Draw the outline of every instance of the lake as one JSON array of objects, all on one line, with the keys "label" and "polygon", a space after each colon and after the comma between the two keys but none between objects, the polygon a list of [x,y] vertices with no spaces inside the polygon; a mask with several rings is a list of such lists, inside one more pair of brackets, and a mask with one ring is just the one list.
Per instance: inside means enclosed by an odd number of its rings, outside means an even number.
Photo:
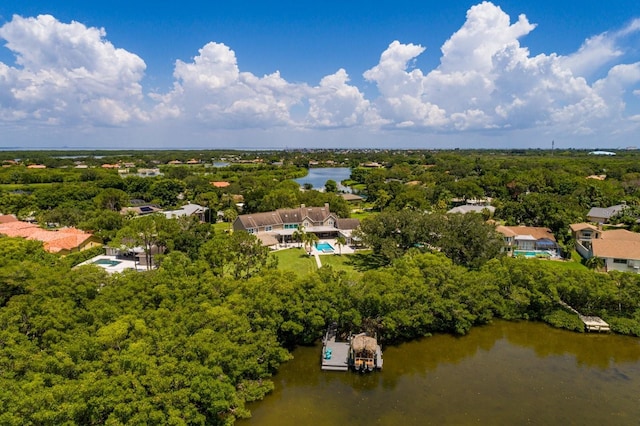
[{"label": "lake", "polygon": [[350,177],[351,169],[342,167],[343,168],[313,168],[309,169],[308,173],[305,177],[296,179],[294,180],[302,186],[306,183],[310,183],[314,189],[324,190],[325,184],[327,180],[334,180],[338,185],[338,189],[342,191],[348,191],[348,189],[340,184],[340,182]]},{"label": "lake", "polygon": [[496,321],[493,325],[473,328],[467,336],[439,335],[384,349],[384,371],[368,374],[320,371],[320,347],[305,347],[294,350],[294,360],[284,364],[274,379],[276,389],[263,400],[249,405],[253,418],[239,421],[238,425],[413,425],[576,424],[597,424],[618,425],[637,424],[640,417],[640,339],[614,335],[582,334],[555,329],[541,323]]}]

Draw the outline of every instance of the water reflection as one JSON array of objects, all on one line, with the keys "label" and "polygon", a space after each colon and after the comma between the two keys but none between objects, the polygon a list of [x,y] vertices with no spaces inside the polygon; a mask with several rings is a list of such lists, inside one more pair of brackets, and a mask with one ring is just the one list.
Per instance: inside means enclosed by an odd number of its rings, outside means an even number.
[{"label": "water reflection", "polygon": [[611,335],[581,334],[557,330],[542,324],[524,322],[516,323],[498,321],[491,325],[475,328],[466,337],[439,335],[385,349],[385,368],[382,372],[365,375],[346,373],[321,372],[319,367],[320,347],[296,349],[294,360],[284,366],[275,378],[276,390],[263,401],[250,405],[254,418],[239,424],[282,425],[306,424],[349,425],[495,424],[535,423],[540,424],[636,424],[640,414],[640,339]]},{"label": "water reflection", "polygon": [[324,189],[327,180],[333,180],[337,183],[339,191],[349,191],[348,188],[341,185],[341,181],[349,178],[351,173],[351,168],[310,168],[306,177],[296,179],[294,180],[302,186],[306,183],[311,184],[314,189],[320,190]]}]

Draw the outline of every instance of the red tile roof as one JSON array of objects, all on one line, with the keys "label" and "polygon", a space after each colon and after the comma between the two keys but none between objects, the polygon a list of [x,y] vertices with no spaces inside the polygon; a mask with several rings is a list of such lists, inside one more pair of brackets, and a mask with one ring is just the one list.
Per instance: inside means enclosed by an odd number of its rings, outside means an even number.
[{"label": "red tile roof", "polygon": [[15,216],[11,215],[4,215],[0,214],[0,224],[1,224],[18,221],[17,220],[17,218]]},{"label": "red tile roof", "polygon": [[16,220],[5,223],[0,223],[0,233],[10,237],[20,237],[32,240],[43,241],[45,250],[54,253],[66,250],[70,251],[79,247],[94,235],[74,228],[64,228],[57,230],[47,230],[40,228],[34,224]]},{"label": "red tile roof", "polygon": [[516,226],[502,226],[500,225],[496,227],[496,231],[497,231],[508,237],[522,236],[529,235],[537,240],[544,239],[548,239],[552,241],[556,241],[554,236],[550,229],[546,228],[538,227]]}]

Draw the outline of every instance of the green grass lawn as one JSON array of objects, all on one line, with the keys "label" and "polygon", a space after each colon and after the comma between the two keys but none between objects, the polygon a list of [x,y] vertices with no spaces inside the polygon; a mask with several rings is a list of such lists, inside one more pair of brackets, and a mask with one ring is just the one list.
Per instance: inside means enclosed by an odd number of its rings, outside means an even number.
[{"label": "green grass lawn", "polygon": [[[380,259],[373,255],[371,251],[360,251],[354,254],[330,255],[321,255],[320,259],[323,266],[329,266],[335,271],[344,271],[349,278],[356,280],[362,277],[363,273],[368,270],[376,269],[382,266]],[[301,277],[314,273],[318,270],[314,256],[310,256],[301,248],[290,248],[292,249],[283,250],[272,253],[272,255],[278,258],[278,269],[282,271],[291,271]],[[553,261],[537,259],[522,259],[522,261],[531,262],[544,262],[549,269],[560,271],[569,269],[572,270],[588,270],[579,260],[579,258],[568,261]]]},{"label": "green grass lawn", "polygon": [[[336,271],[345,271],[349,277],[357,278],[361,276],[364,271],[378,267],[379,265],[375,260],[370,251],[365,251],[354,254],[332,255],[321,255],[320,259],[323,266],[330,266]],[[285,271],[291,271],[300,276],[304,276],[316,272],[317,268],[316,262],[314,256],[308,256],[302,248],[293,248],[274,252],[272,255],[278,258],[278,269]]]},{"label": "green grass lawn", "polygon": [[355,210],[350,213],[350,217],[353,218],[361,220],[365,218],[371,216],[376,215],[380,212],[369,211],[367,211],[360,209],[356,209],[358,210]]},{"label": "green grass lawn", "polygon": [[[578,260],[572,258],[571,260],[563,261],[558,261],[542,259],[521,259],[525,261],[536,262],[536,261],[543,262],[548,265],[548,269],[567,270],[565,269],[576,270],[588,270],[588,268]],[[580,258],[579,254],[577,258]]]},{"label": "green grass lawn", "polygon": [[227,222],[218,222],[214,224],[213,225],[214,229],[216,233],[220,233],[229,232],[230,228],[231,228],[231,224]]},{"label": "green grass lawn", "polygon": [[551,262],[555,267],[564,269],[581,270],[587,270],[588,268],[584,265],[582,261],[582,257],[580,256],[576,250],[572,250],[571,255],[569,260],[556,262]]},{"label": "green grass lawn", "polygon": [[561,269],[583,270],[588,270],[588,268],[583,264],[579,261],[569,260],[571,261],[550,262],[555,266],[552,267],[563,268]]},{"label": "green grass lawn", "polygon": [[307,255],[304,249],[300,248],[289,248],[291,249],[282,250],[272,253],[278,260],[278,269],[282,271],[291,271],[300,276],[305,276],[317,271],[317,265],[314,257]]},{"label": "green grass lawn", "polygon": [[342,271],[346,272],[348,277],[359,278],[363,273],[355,269],[353,261],[353,257],[356,255],[333,255],[326,255],[320,256],[321,264],[322,262],[323,267],[329,266],[335,271]]}]

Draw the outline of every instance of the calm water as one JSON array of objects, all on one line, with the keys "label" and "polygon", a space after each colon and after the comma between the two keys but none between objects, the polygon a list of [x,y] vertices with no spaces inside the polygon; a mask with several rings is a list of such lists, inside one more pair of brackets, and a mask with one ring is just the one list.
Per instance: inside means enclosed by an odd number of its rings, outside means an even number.
[{"label": "calm water", "polygon": [[347,188],[343,187],[340,182],[350,177],[351,172],[351,168],[310,168],[307,176],[294,180],[302,186],[306,183],[311,183],[314,189],[323,189],[327,180],[334,180],[338,185],[339,190],[347,190]]},{"label": "calm water", "polygon": [[492,325],[473,329],[466,337],[440,335],[386,349],[383,372],[366,375],[320,371],[320,348],[299,348],[294,353],[295,359],[283,366],[275,378],[276,390],[262,401],[250,405],[253,417],[239,425],[444,425],[508,425],[523,424],[546,425],[578,425],[593,424],[638,425],[640,421],[640,339],[612,335],[580,334],[553,329],[543,324],[523,322],[513,323],[500,321]]}]

